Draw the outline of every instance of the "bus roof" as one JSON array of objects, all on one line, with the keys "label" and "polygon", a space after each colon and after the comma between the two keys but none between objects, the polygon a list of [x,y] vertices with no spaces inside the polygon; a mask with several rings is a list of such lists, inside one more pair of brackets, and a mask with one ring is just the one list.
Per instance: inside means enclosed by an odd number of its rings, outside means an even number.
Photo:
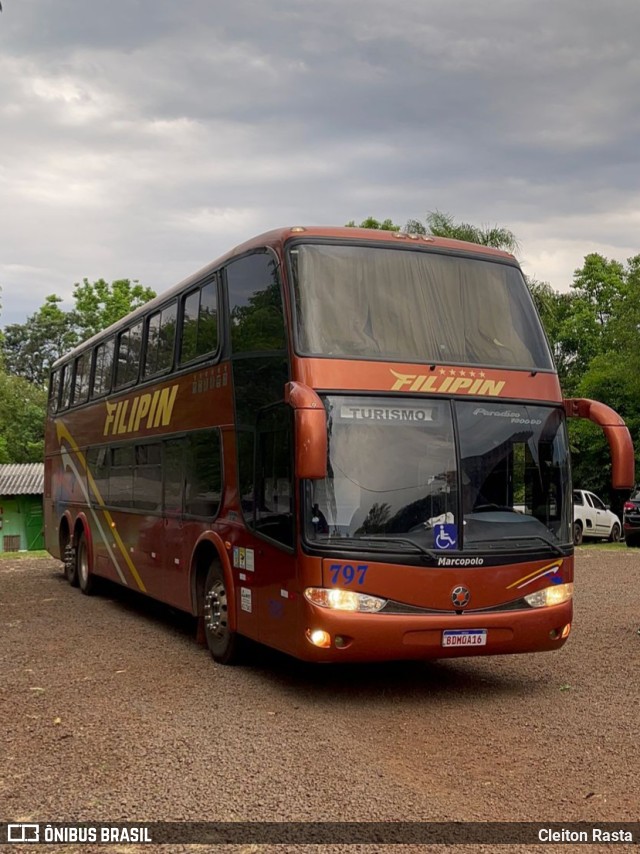
[{"label": "bus roof", "polygon": [[517,264],[513,255],[502,250],[480,244],[428,235],[410,235],[405,232],[394,232],[384,230],[342,226],[289,226],[268,231],[247,240],[167,289],[145,304],[79,344],[76,348],[60,357],[51,367],[54,368],[79,354],[99,341],[108,338],[123,326],[163,305],[171,298],[206,278],[231,259],[262,247],[283,245],[287,240],[319,239],[352,242],[370,242],[421,246],[467,254],[471,253]]}]

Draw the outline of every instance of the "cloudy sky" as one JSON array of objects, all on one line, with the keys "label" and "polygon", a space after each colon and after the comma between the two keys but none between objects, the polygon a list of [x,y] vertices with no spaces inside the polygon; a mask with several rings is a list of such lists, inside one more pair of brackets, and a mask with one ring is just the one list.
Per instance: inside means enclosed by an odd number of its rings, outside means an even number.
[{"label": "cloudy sky", "polygon": [[640,249],[640,3],[629,0],[351,0],[4,0],[0,21],[0,283],[2,287],[0,325],[24,321],[51,292],[62,296],[70,309],[74,281],[133,277],[160,292],[251,235],[285,224],[340,224],[372,215],[402,223],[436,209],[480,226],[502,225],[516,232],[525,273],[565,291],[586,253],[596,251],[623,261]]}]

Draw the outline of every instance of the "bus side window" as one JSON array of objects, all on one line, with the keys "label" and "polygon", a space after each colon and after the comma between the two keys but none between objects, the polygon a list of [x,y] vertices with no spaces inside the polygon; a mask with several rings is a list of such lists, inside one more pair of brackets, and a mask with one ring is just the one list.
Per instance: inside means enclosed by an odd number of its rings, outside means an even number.
[{"label": "bus side window", "polygon": [[163,491],[162,502],[164,515],[181,516],[183,511],[184,476],[186,440],[183,438],[166,440],[162,442]]},{"label": "bus side window", "polygon": [[93,447],[87,451],[87,467],[93,481],[93,487],[88,476],[87,478],[87,488],[93,505],[98,506],[109,503],[109,470],[110,450],[109,446]]},{"label": "bus side window", "polygon": [[218,344],[217,295],[217,278],[185,296],[183,304],[180,355],[180,363],[185,363],[216,351]]},{"label": "bus side window", "polygon": [[72,398],[72,404],[77,405],[86,402],[88,398],[89,388],[89,373],[91,352],[85,352],[76,358],[75,363],[75,369]]},{"label": "bus side window", "polygon": [[91,394],[92,398],[96,398],[102,396],[111,390],[111,386],[113,362],[115,342],[113,336],[106,341],[98,345],[95,350],[93,386]]},{"label": "bus side window", "polygon": [[277,261],[272,255],[264,252],[244,257],[229,263],[226,269],[226,275],[230,316],[230,328],[232,349],[233,353],[284,350],[286,345],[283,307],[277,271]]},{"label": "bus side window", "polygon": [[221,446],[218,429],[191,433],[187,438],[186,447],[186,478],[185,514],[203,516],[210,518],[217,515],[220,503],[222,489]]},{"label": "bus side window", "polygon": [[115,388],[120,388],[133,383],[138,377],[142,336],[142,320],[121,333],[118,338],[118,348],[116,364]]},{"label": "bus side window", "polygon": [[49,411],[52,415],[55,413],[58,407],[58,401],[60,386],[60,369],[51,372],[49,391]]},{"label": "bus side window", "polygon": [[143,375],[148,376],[170,370],[173,365],[174,344],[176,335],[177,304],[174,303],[151,315],[147,322],[147,333],[146,350]]},{"label": "bus side window", "polygon": [[263,413],[259,418],[257,426],[258,448],[256,463],[256,497],[255,530],[289,547],[294,546],[293,483],[292,410],[283,403]]},{"label": "bus side window", "polygon": [[68,408],[70,404],[72,372],[72,363],[68,363],[62,366],[62,387],[59,408],[60,410],[64,410]]}]

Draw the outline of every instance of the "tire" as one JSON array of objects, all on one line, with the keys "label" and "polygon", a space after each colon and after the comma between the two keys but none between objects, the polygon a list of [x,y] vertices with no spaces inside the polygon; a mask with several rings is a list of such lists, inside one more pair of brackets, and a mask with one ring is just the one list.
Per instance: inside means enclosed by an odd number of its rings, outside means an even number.
[{"label": "tire", "polygon": [[91,570],[89,558],[89,552],[85,534],[81,532],[76,549],[76,569],[78,581],[78,586],[83,594],[90,596],[97,592],[97,579]]},{"label": "tire", "polygon": [[640,545],[640,541],[636,535],[626,535],[626,543],[627,547],[632,548],[636,548]]},{"label": "tire", "polygon": [[611,542],[619,542],[621,533],[620,526],[616,523],[613,524],[608,540]]},{"label": "tire", "polygon": [[574,522],[573,529],[573,543],[577,546],[582,544],[583,538],[583,528],[581,522]]},{"label": "tire", "polygon": [[208,571],[204,587],[202,604],[206,642],[213,659],[220,664],[231,665],[238,663],[241,659],[242,638],[229,628],[229,612],[228,595],[223,571],[217,562],[213,562]]},{"label": "tire", "polygon": [[78,587],[78,580],[76,550],[71,541],[65,546],[64,557],[65,577],[72,587]]}]

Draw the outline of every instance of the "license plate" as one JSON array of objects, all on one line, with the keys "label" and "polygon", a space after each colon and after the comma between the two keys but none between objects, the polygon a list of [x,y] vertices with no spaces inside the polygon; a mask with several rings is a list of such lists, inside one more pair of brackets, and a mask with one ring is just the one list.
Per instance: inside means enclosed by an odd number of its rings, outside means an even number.
[{"label": "license plate", "polygon": [[473,647],[486,645],[487,641],[487,629],[471,629],[469,630],[443,630],[442,641],[442,647]]}]

